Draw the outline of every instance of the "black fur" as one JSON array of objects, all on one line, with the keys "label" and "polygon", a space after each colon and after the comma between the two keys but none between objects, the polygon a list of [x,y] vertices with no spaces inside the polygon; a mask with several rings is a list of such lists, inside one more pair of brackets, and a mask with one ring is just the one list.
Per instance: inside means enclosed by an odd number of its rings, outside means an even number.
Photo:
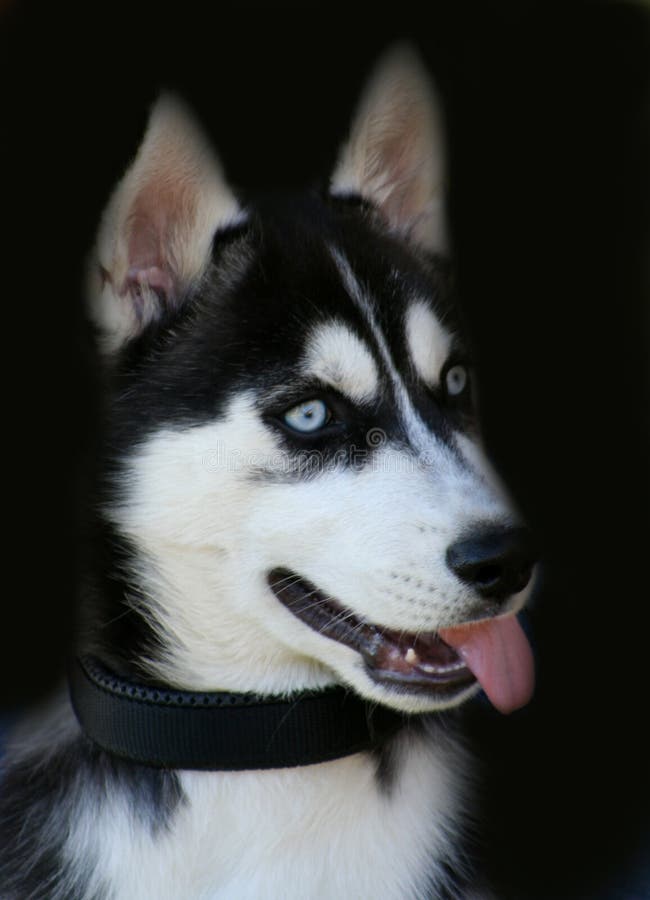
[{"label": "black fur", "polygon": [[[294,470],[275,471],[262,466],[250,476],[277,481],[316,477],[331,465],[361,468],[371,461],[375,449],[367,436],[378,428],[388,441],[408,450],[408,439],[398,419],[387,383],[380,401],[372,405],[353,404],[328,387],[296,379],[295,364],[302,352],[307,332],[319,321],[337,317],[373,348],[376,341],[363,316],[347,294],[329,249],[330,245],[344,251],[362,285],[368,285],[377,318],[420,415],[453,450],[452,429],[475,427],[471,404],[457,402],[423,385],[413,373],[403,335],[403,314],[414,296],[429,302],[442,320],[455,329],[459,324],[448,262],[415,250],[385,228],[370,205],[355,198],[334,199],[315,191],[294,195],[266,195],[251,201],[247,223],[216,234],[210,267],[191,295],[126,346],[107,370],[104,440],[92,494],[94,500],[120,497],[123,460],[134,446],[156,428],[197,425],[219,418],[232,395],[246,388],[255,390],[261,415],[278,434],[296,462]],[[156,659],[161,650],[156,635],[137,611],[138,585],[125,575],[132,548],[92,512],[86,535],[86,562],[82,602],[83,650],[99,656],[120,674],[139,676],[137,662],[144,652]],[[320,395],[335,413],[336,423],[316,436],[293,433],[282,422],[282,413],[295,404]],[[464,359],[467,353],[457,336],[452,359]]]},{"label": "black fur", "polygon": [[113,526],[93,513],[89,520],[82,544],[83,574],[81,580],[78,628],[80,646],[83,651],[99,657],[114,673],[127,676],[137,670],[138,680],[148,683],[147,675],[138,668],[137,661],[145,656],[158,657],[162,651],[159,638],[141,612],[139,588],[129,573],[129,567],[135,557],[135,550],[124,536],[119,534]]},{"label": "black fur", "polygon": [[[347,295],[327,245],[342,248],[362,282],[371,286],[379,323],[394,342],[390,349],[410,387],[413,383],[400,326],[407,303],[414,295],[429,300],[445,320],[452,309],[447,268],[439,259],[415,255],[398,240],[382,230],[362,211],[326,204],[313,193],[269,206],[267,200],[252,216],[248,229],[237,233],[237,257],[250,255],[250,264],[243,275],[227,279],[228,253],[220,244],[227,236],[216,237],[213,264],[195,291],[180,308],[127,346],[112,373],[111,445],[119,454],[156,426],[198,424],[219,416],[225,401],[237,390],[248,387],[258,390],[295,381],[295,363],[302,349],[307,327],[336,316],[372,346],[375,342],[362,316]],[[434,396],[420,400],[429,420],[446,432],[446,416],[456,413],[452,403],[443,408],[443,398]],[[375,411],[370,421],[396,427],[387,405]],[[398,267],[399,282],[392,276]]]},{"label": "black fur", "polygon": [[0,795],[0,894],[4,900],[51,900],[55,897],[61,900],[102,900],[110,895],[108,889],[89,893],[89,884],[92,873],[92,859],[71,868],[65,864],[62,853],[70,822],[74,823],[77,817],[76,804],[88,809],[106,797],[122,796],[137,819],[155,834],[165,828],[184,797],[176,774],[137,765],[106,754],[84,737],[80,735],[52,752],[46,745],[8,764],[2,772]]},{"label": "black fur", "polygon": [[[367,204],[327,200],[315,192],[283,200],[261,198],[244,227],[216,236],[211,265],[195,291],[175,311],[169,310],[117,355],[105,372],[107,398],[103,411],[101,452],[89,489],[93,504],[88,513],[80,603],[80,650],[95,654],[120,675],[143,678],[137,662],[144,655],[154,658],[162,653],[158,638],[138,609],[139,589],[128,569],[134,550],[97,512],[104,500],[119,498],[125,460],[132,447],[160,427],[191,426],[218,419],[233,394],[249,387],[255,390],[261,414],[295,456],[297,477],[317,477],[327,464],[361,467],[373,456],[366,436],[371,429],[382,429],[388,441],[408,448],[408,438],[399,422],[388,386],[374,405],[354,404],[332,391],[310,383],[296,384],[295,363],[302,353],[306,333],[319,321],[337,317],[372,347],[376,339],[346,292],[329,249],[331,245],[345,253],[362,285],[369,285],[376,316],[421,416],[453,448],[452,428],[471,423],[471,411],[419,383],[409,364],[402,334],[404,312],[414,295],[430,303],[442,318],[451,322],[454,295],[447,266],[440,259],[416,252],[385,230]],[[74,819],[73,798],[76,787],[98,798],[123,794],[153,832],[165,827],[183,799],[176,774],[144,768],[109,757],[79,736],[53,753],[46,748],[14,762],[5,770],[0,789],[0,884],[10,900],[86,897],[90,872],[77,871],[71,883],[61,859],[66,817]],[[316,395],[323,397],[335,414],[335,424],[316,437],[293,434],[282,422],[282,410]],[[390,791],[394,775],[389,746],[378,758],[377,777],[382,790]],[[317,450],[320,468],[299,465]],[[278,401],[278,388],[293,384],[292,392]],[[262,469],[255,477],[275,477]]]},{"label": "black fur", "polygon": [[[471,889],[477,891],[476,861],[479,855],[476,824],[479,817],[475,809],[471,822],[465,822],[463,828],[454,837],[454,859],[439,858],[435,873],[428,878],[416,895],[419,900],[462,900]],[[409,740],[423,738],[435,741],[458,740],[464,716],[464,710],[452,709],[425,716],[416,716],[408,718],[405,728]],[[392,793],[399,774],[400,762],[400,752],[404,747],[404,733],[400,733],[381,743],[373,752],[376,764],[375,777],[378,789],[389,798]]]}]

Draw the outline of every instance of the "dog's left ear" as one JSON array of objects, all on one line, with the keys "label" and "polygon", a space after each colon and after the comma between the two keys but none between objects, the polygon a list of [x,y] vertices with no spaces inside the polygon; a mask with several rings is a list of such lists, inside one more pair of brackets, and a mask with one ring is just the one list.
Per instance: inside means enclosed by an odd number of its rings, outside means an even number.
[{"label": "dog's left ear", "polygon": [[445,148],[441,112],[431,83],[415,52],[410,47],[401,45],[392,50],[380,63],[361,100],[348,142],[344,145],[331,182],[331,192],[335,195],[358,194],[376,206],[390,227],[428,250],[444,252],[447,246],[444,207]]},{"label": "dog's left ear", "polygon": [[213,237],[216,231],[236,222],[241,216],[239,205],[224,178],[218,161],[190,113],[179,98],[164,94],[153,107],[144,139],[132,164],[115,190],[104,214],[90,263],[89,298],[91,315],[99,327],[104,348],[109,354],[139,335],[151,323],[161,320],[180,307],[208,265]]}]

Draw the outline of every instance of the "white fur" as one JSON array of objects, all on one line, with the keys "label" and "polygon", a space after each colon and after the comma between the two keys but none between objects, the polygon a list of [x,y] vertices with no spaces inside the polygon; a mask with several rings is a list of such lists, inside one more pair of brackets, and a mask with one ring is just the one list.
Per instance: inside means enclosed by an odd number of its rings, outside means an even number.
[{"label": "white fur", "polygon": [[[69,830],[63,856],[70,864],[66,881],[50,893],[51,900],[86,899],[100,895],[110,900],[138,900],[154,896],[158,900],[244,900],[288,900],[380,897],[384,900],[431,900],[431,895],[421,893],[428,878],[441,888],[446,879],[440,860],[452,860],[462,872],[463,860],[457,856],[459,813],[466,803],[465,752],[450,735],[438,729],[416,735],[403,732],[393,749],[394,777],[383,788],[376,779],[377,760],[365,752],[318,765],[267,771],[178,773],[184,797],[167,826],[152,829],[149,819],[118,789],[106,794],[99,783],[76,782],[64,808],[54,809],[47,831],[40,831],[41,841],[57,841],[62,828]],[[17,756],[28,756],[37,745],[48,749],[40,764],[47,766],[61,745],[80,732],[69,706],[58,703],[46,714],[32,720],[32,727],[16,735],[10,751]],[[72,813],[69,826],[59,816],[64,810]],[[29,841],[29,820],[25,820],[25,841]]]},{"label": "white fur", "polygon": [[[44,883],[40,885],[42,896],[47,896],[49,900],[69,900],[72,896],[83,900],[94,893],[82,894],[88,869],[99,860],[105,836],[102,830],[97,828],[98,805],[93,797],[94,787],[79,780],[72,784],[71,792],[63,801],[47,810],[46,818],[42,819],[43,809],[26,809],[20,837],[24,847],[24,855],[28,859],[34,855],[34,834],[38,834],[39,852],[54,852],[58,849],[62,833],[69,834],[63,849],[63,860],[71,864],[65,869],[65,877],[57,882],[56,886]],[[54,700],[37,709],[13,731],[6,749],[6,757],[13,762],[21,762],[26,768],[56,771],[56,767],[61,764],[56,754],[66,753],[66,745],[77,738],[80,732],[80,727],[72,711],[66,692],[64,688]],[[0,898],[5,895],[0,884]],[[67,818],[72,813],[73,825]]]},{"label": "white fur", "polygon": [[428,305],[422,301],[416,301],[408,307],[405,326],[407,344],[415,370],[421,379],[430,387],[435,386],[439,381],[441,369],[447,358],[451,343],[451,334],[445,330]]},{"label": "white fur", "polygon": [[[144,562],[135,574],[151,604],[153,622],[164,634],[169,657],[153,666],[154,674],[182,687],[280,693],[341,680],[369,698],[415,712],[443,706],[423,696],[398,695],[370,679],[357,652],[313,631],[280,604],[266,583],[267,571],[282,565],[304,576],[360,617],[386,627],[428,632],[456,624],[474,612],[475,595],[452,574],[445,562],[446,547],[472,522],[503,518],[508,508],[486,481],[483,474],[466,465],[430,432],[419,457],[386,443],[359,472],[338,468],[311,479],[288,483],[283,474],[292,467],[277,438],[261,419],[252,392],[235,397],[222,421],[186,429],[164,429],[151,436],[127,463],[125,500],[108,511],[120,530],[137,544]],[[261,466],[278,478],[256,478]]]},{"label": "white fur", "polygon": [[372,332],[392,385],[395,401],[412,447],[420,456],[427,458],[432,449],[432,435],[414,406],[408,391],[391,355],[386,339],[376,319],[372,301],[363,289],[344,254],[339,249],[332,247],[331,252],[349,297],[355,304],[364,317]]},{"label": "white fur", "polygon": [[[138,548],[140,561],[133,575],[142,588],[150,620],[164,638],[167,656],[155,662],[143,659],[142,666],[161,680],[185,688],[281,693],[342,681],[366,698],[416,713],[446,706],[423,695],[400,695],[370,679],[357,652],[313,631],[280,604],[266,582],[267,571],[281,565],[299,573],[360,617],[386,627],[425,632],[456,624],[473,613],[474,595],[454,577],[445,562],[446,547],[472,522],[508,518],[510,508],[476,444],[458,434],[456,453],[440,442],[417,414],[366,296],[347,260],[334,252],[343,283],[371,329],[398,411],[415,452],[383,442],[359,472],[335,466],[310,479],[292,480],[293,463],[261,416],[255,391],[237,393],[220,419],[200,426],[163,428],[152,434],[124,463],[123,497],[106,512]],[[464,763],[459,748],[406,734],[400,738],[395,761],[396,783],[385,793],[377,785],[374,759],[366,753],[308,768],[262,772],[181,774],[187,801],[173,817],[169,829],[153,837],[119,796],[98,810],[93,833],[85,809],[68,846],[99,862],[93,886],[110,883],[114,900],[153,895],[162,900],[237,900],[358,897],[413,898],[428,877],[444,881],[439,861],[453,850],[461,806]],[[313,332],[301,369],[324,379],[336,376],[339,388],[354,379],[352,361],[360,365],[359,392],[365,398],[378,389],[378,366],[369,351],[338,323]],[[414,364],[430,374],[432,365],[408,334],[409,325],[405,323]],[[92,833],[102,835],[101,854],[92,841]]]},{"label": "white fur", "polygon": [[360,403],[369,402],[376,398],[379,387],[379,377],[376,364],[367,346],[344,323],[336,321],[318,325],[309,336],[303,366],[305,375],[314,377],[344,393],[352,400]]},{"label": "white fur", "polygon": [[[264,772],[213,773],[183,772],[180,779],[188,802],[178,810],[168,829],[154,836],[138,822],[134,811],[121,796],[107,803],[94,824],[95,833],[102,833],[102,856],[95,883],[109,882],[111,900],[154,897],[158,900],[293,900],[379,897],[383,900],[426,899],[419,892],[427,875],[445,879],[438,865],[443,853],[452,853],[456,835],[453,824],[463,792],[459,769],[462,753],[447,740],[424,738],[403,741],[398,749],[399,774],[391,789],[382,792],[376,781],[374,760],[364,753],[320,765]],[[81,819],[72,840],[82,840],[88,851],[86,823]]]}]

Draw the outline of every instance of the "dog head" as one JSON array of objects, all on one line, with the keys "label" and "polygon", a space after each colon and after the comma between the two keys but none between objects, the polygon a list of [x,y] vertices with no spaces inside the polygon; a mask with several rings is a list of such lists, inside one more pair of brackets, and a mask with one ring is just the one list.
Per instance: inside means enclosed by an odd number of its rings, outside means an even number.
[{"label": "dog head", "polygon": [[[157,636],[156,650],[139,662],[151,675],[185,688],[280,693],[340,681],[371,700],[409,711],[433,710],[458,703],[477,690],[477,676],[498,706],[512,708],[524,700],[530,680],[524,643],[512,616],[525,602],[533,561],[518,519],[483,454],[477,430],[471,365],[459,323],[445,251],[444,188],[445,166],[441,119],[432,88],[414,55],[402,49],[386,58],[370,83],[327,189],[246,205],[230,189],[209,146],[180,102],[166,96],[155,105],[142,147],[107,207],[91,264],[90,305],[101,338],[110,384],[111,489],[102,514],[131,547],[123,599]],[[520,674],[504,686],[508,665]]]}]

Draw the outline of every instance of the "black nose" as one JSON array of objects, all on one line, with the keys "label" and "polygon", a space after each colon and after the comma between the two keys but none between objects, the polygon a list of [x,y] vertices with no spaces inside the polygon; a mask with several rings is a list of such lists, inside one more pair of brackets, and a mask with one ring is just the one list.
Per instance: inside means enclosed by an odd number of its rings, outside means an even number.
[{"label": "black nose", "polygon": [[472,587],[482,596],[494,600],[501,600],[522,590],[529,582],[535,561],[530,533],[524,528],[485,526],[475,530],[465,538],[456,542],[448,548],[446,556],[448,566],[452,569],[459,579]]}]

